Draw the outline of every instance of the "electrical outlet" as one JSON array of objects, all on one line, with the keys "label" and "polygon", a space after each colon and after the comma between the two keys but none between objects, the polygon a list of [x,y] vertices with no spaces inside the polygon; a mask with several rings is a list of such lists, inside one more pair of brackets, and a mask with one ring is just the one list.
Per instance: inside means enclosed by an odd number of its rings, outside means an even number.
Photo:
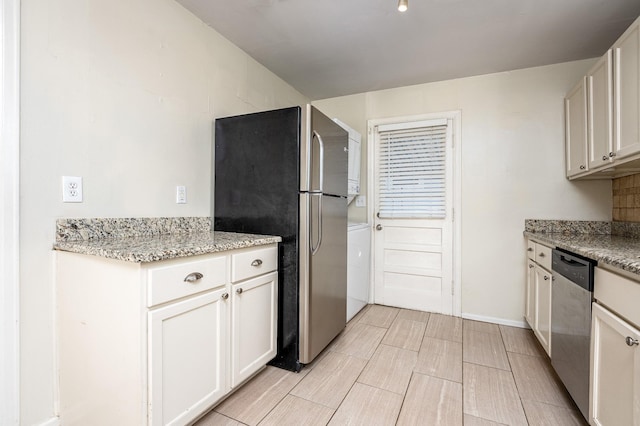
[{"label": "electrical outlet", "polygon": [[187,202],[187,198],[186,187],[184,186],[177,186],[176,189],[176,203],[179,204],[186,204]]},{"label": "electrical outlet", "polygon": [[83,192],[82,177],[67,176],[63,176],[62,180],[63,202],[70,203],[83,203]]},{"label": "electrical outlet", "polygon": [[366,207],[366,196],[364,195],[358,195],[355,200],[356,204],[356,207]]}]

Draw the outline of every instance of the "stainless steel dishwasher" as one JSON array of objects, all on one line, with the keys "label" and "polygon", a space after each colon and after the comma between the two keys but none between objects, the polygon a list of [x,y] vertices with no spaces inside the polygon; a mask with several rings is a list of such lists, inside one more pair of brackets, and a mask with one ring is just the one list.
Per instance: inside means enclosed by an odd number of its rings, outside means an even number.
[{"label": "stainless steel dishwasher", "polygon": [[589,418],[590,341],[591,327],[591,306],[593,299],[593,280],[595,261],[583,257],[576,254],[555,248],[552,252],[552,268],[554,279],[552,286],[551,344],[551,362],[553,367],[586,420]]}]

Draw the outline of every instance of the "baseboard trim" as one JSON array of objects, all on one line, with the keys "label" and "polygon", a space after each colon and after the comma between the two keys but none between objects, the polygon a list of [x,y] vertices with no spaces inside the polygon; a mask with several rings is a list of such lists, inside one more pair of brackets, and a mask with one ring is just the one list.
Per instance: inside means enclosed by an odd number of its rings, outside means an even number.
[{"label": "baseboard trim", "polygon": [[42,423],[41,423],[36,426],[60,426],[60,418],[56,416],[56,417],[51,418]]},{"label": "baseboard trim", "polygon": [[521,328],[530,328],[524,320],[520,321],[510,320],[499,318],[480,315],[466,313],[462,313],[462,318],[472,320],[486,322],[503,325]]}]

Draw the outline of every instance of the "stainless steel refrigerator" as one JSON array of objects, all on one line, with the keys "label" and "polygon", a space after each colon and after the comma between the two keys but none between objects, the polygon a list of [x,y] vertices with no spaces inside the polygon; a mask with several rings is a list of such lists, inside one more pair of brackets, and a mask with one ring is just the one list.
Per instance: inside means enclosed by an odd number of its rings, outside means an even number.
[{"label": "stainless steel refrigerator", "polygon": [[347,199],[348,133],[314,107],[307,105],[276,110],[216,119],[215,126],[213,220],[214,230],[279,235],[284,241],[279,245],[278,354],[270,364],[297,372],[302,365],[310,362],[344,329],[346,321],[347,255]]}]

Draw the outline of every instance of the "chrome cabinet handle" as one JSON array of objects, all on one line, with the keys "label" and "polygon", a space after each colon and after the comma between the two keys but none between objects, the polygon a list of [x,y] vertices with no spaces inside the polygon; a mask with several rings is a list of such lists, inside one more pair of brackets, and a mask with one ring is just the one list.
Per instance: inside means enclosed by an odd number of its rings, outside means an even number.
[{"label": "chrome cabinet handle", "polygon": [[609,158],[609,157],[605,155],[605,156],[602,157],[603,161],[607,161]]},{"label": "chrome cabinet handle", "polygon": [[242,288],[238,288],[236,291],[237,294],[241,294],[243,293],[243,289]]},{"label": "chrome cabinet handle", "polygon": [[252,261],[251,266],[257,267],[262,265],[263,263],[264,262],[260,259],[256,259]]},{"label": "chrome cabinet handle", "polygon": [[609,154],[609,158],[610,157],[612,158],[616,156],[616,153],[614,152],[610,152]]},{"label": "chrome cabinet handle", "polygon": [[378,224],[376,227],[376,231],[377,230],[379,231],[383,229],[382,225]]},{"label": "chrome cabinet handle", "polygon": [[549,276],[546,276],[545,274],[544,278],[545,282],[547,280],[549,280]]},{"label": "chrome cabinet handle", "polygon": [[529,266],[530,270],[532,268],[534,268],[534,266],[535,265],[531,264]]},{"label": "chrome cabinet handle", "polygon": [[533,248],[529,247],[530,248],[527,248],[528,253],[529,252],[533,252],[534,251]]},{"label": "chrome cabinet handle", "polygon": [[227,300],[229,298],[229,294],[227,293],[223,293],[221,297],[223,301],[224,300]]},{"label": "chrome cabinet handle", "polygon": [[545,254],[544,253],[540,253],[539,256],[540,257],[545,257]]},{"label": "chrome cabinet handle", "polygon": [[579,166],[580,170],[585,170],[586,168],[586,166],[585,165],[581,165]]},{"label": "chrome cabinet handle", "polygon": [[198,272],[194,272],[192,273],[191,273],[184,278],[184,282],[194,283],[199,280],[203,278],[203,274]]},{"label": "chrome cabinet handle", "polygon": [[628,346],[632,347],[640,344],[638,340],[639,339],[635,339],[629,336],[627,337],[626,337],[625,341]]}]

